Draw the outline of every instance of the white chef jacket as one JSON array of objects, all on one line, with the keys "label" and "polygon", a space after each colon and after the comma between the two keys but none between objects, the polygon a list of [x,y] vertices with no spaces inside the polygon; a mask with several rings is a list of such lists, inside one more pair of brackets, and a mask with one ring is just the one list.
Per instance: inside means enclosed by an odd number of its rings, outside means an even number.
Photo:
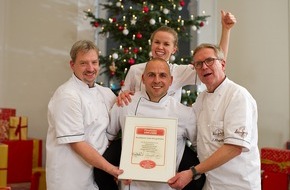
[{"label": "white chef jacket", "polygon": [[93,167],[86,162],[76,153],[70,147],[69,143],[75,142],[86,141],[92,146],[101,154],[103,154],[108,144],[108,140],[106,136],[106,129],[109,123],[109,111],[115,101],[116,97],[110,89],[97,85],[90,89],[87,84],[86,84],[73,75],[69,80],[58,88],[51,99],[48,106],[48,121],[49,125],[46,144],[47,157],[46,162],[47,190],[96,190],[99,188],[94,184],[93,175]]},{"label": "white chef jacket", "polygon": [[[194,144],[196,144],[196,121],[194,113],[192,108],[183,105],[171,96],[167,95],[161,99],[158,103],[150,101],[146,93],[140,91],[135,93],[132,97],[132,102],[128,106],[120,107],[114,105],[110,113],[110,124],[107,130],[107,135],[109,140],[113,140],[117,135],[120,129],[124,130],[125,124],[125,120],[126,116],[134,116],[166,118],[178,118],[177,145],[177,150],[176,154],[177,158],[176,171],[177,171],[184,152],[185,145],[187,137]],[[152,182],[147,182],[133,181],[130,186],[130,190],[171,190],[170,186],[166,183]],[[122,190],[128,189],[129,185],[124,187],[123,185]]]},{"label": "white chef jacket", "polygon": [[[194,69],[189,65],[181,65],[173,64],[169,63],[171,75],[173,76],[173,82],[171,86],[169,87],[168,91],[168,95],[173,96],[178,101],[182,100],[181,99],[181,91],[183,86],[189,85],[200,84],[200,81],[196,75],[196,73]],[[141,90],[145,91],[145,87],[143,83],[142,82],[142,75],[145,69],[145,67],[147,63],[142,63],[140,64],[132,65],[129,70],[127,74],[124,82],[124,86],[122,86],[122,91],[127,90],[136,91],[134,92],[141,91]]]},{"label": "white chef jacket", "polygon": [[259,150],[257,145],[258,141],[257,119],[258,115],[256,102],[247,90],[227,78],[226,78],[220,86],[213,93],[203,92],[197,98],[196,102],[193,106],[196,111],[197,121],[197,149],[200,161],[201,162],[205,160],[224,144],[231,144],[243,147],[243,152],[238,156],[219,167],[206,173],[206,182],[203,188],[205,190],[261,190],[260,167],[260,159]]}]

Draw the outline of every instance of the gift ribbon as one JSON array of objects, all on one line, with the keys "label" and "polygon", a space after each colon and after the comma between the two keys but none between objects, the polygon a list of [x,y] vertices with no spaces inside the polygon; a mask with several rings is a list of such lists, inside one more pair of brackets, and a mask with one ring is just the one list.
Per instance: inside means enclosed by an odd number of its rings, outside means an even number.
[{"label": "gift ribbon", "polygon": [[279,162],[268,159],[261,159],[261,163],[264,164],[277,165],[280,169],[280,171],[284,170],[288,170],[288,167],[290,170],[290,161],[283,162]]},{"label": "gift ribbon", "polygon": [[22,126],[21,125],[21,117],[19,117],[19,122],[16,129],[15,134],[15,136],[18,136],[19,133],[19,139],[20,141],[22,136],[21,133],[21,128],[26,128],[27,126],[28,125]]}]

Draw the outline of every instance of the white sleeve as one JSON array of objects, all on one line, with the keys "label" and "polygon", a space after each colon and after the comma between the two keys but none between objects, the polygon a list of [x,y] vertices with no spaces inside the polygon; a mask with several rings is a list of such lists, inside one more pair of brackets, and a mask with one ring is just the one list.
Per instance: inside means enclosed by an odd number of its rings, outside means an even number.
[{"label": "white sleeve", "polygon": [[257,133],[257,108],[255,100],[249,95],[249,93],[244,90],[238,90],[231,95],[229,105],[228,103],[224,118],[224,133],[225,139],[224,143],[237,145],[244,147],[243,151],[249,151],[251,146],[252,138],[255,138],[255,133]]},{"label": "white sleeve", "polygon": [[175,82],[178,82],[181,86],[182,87],[188,85],[200,84],[200,81],[195,70],[189,65],[174,65],[173,68],[173,74],[172,72]]},{"label": "white sleeve", "polygon": [[110,123],[106,131],[107,138],[110,140],[114,140],[118,135],[119,131],[121,130],[120,119],[120,112],[122,108],[117,106],[115,103],[114,105],[110,112]]},{"label": "white sleeve", "polygon": [[196,146],[197,136],[196,116],[194,111],[195,110],[191,108],[189,113],[187,116],[188,119],[187,120],[186,131],[188,136],[187,138],[189,139],[193,146]]}]

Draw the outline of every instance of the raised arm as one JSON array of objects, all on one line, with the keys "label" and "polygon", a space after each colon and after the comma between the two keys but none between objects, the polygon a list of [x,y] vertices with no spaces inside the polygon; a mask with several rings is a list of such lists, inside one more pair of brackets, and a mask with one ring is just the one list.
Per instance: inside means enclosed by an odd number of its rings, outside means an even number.
[{"label": "raised arm", "polygon": [[230,31],[231,29],[235,24],[237,22],[235,16],[229,12],[226,12],[222,10],[221,13],[221,18],[222,30],[221,35],[220,44],[219,44],[221,48],[224,51],[225,61],[227,58],[229,46],[230,36]]}]

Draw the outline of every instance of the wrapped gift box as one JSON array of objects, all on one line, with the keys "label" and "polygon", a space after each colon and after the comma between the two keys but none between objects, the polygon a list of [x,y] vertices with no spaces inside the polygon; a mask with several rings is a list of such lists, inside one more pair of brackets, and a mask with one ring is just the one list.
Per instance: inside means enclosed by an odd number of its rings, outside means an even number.
[{"label": "wrapped gift box", "polygon": [[0,190],[11,190],[11,187],[0,187]]},{"label": "wrapped gift box", "polygon": [[32,166],[33,146],[33,141],[34,140],[31,139],[27,140],[9,140],[3,141],[3,143],[8,145],[8,158],[7,183],[15,183],[26,182],[30,182],[32,173]]},{"label": "wrapped gift box", "polygon": [[0,120],[0,143],[4,140],[8,139],[8,127],[6,126],[9,126],[8,122],[3,120]]},{"label": "wrapped gift box", "polygon": [[42,167],[42,140],[40,139],[33,139],[33,153],[32,168],[35,168]]},{"label": "wrapped gift box", "polygon": [[45,169],[41,167],[36,167],[38,168],[33,168],[31,182],[30,190],[46,190],[46,176]]},{"label": "wrapped gift box", "polygon": [[26,140],[27,138],[27,133],[28,133],[27,129],[28,121],[27,117],[23,116],[18,117],[14,116],[12,117],[10,117],[9,122],[9,140]]},{"label": "wrapped gift box", "polygon": [[0,187],[6,187],[7,183],[7,176],[8,160],[8,145],[4,144],[0,144],[0,156],[1,154],[0,159]]},{"label": "wrapped gift box", "polygon": [[8,121],[11,116],[15,116],[16,114],[16,109],[10,108],[0,108],[0,119],[6,120]]},{"label": "wrapped gift box", "polygon": [[7,140],[8,138],[9,123],[9,119],[11,116],[15,116],[16,114],[16,109],[10,108],[0,108],[0,142],[4,140]]},{"label": "wrapped gift box", "polygon": [[262,189],[265,190],[288,190],[288,185],[289,181],[288,176],[287,174],[274,172],[264,171],[262,174]]},{"label": "wrapped gift box", "polygon": [[263,171],[276,172],[287,174],[290,174],[290,150],[285,149],[271,148],[261,148],[261,168]]}]

